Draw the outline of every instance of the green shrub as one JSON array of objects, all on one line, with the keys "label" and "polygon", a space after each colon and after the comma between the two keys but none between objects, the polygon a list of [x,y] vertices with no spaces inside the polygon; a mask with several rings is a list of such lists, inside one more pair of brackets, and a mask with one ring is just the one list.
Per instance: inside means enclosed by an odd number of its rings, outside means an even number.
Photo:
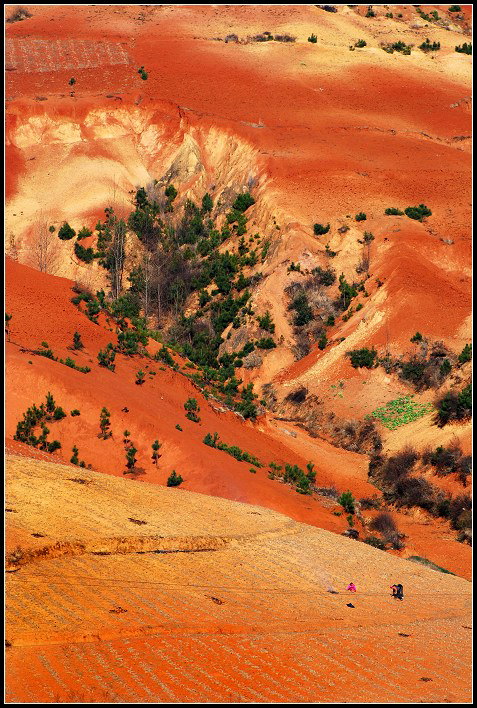
[{"label": "green shrub", "polygon": [[317,35],[316,35],[312,33],[308,38],[308,40],[307,41],[311,43],[317,43]]},{"label": "green shrub", "polygon": [[217,448],[218,433],[214,433],[214,435],[207,433],[203,440],[203,443],[211,447]]},{"label": "green shrub", "polygon": [[190,420],[194,422],[199,423],[201,418],[196,414],[200,411],[200,407],[198,405],[197,400],[193,398],[189,398],[184,404],[184,408],[187,412],[186,413],[186,417]]},{"label": "green shrub", "polygon": [[343,508],[346,513],[351,514],[355,514],[355,500],[351,492],[349,491],[344,492],[338,497],[337,501]]},{"label": "green shrub", "polygon": [[239,194],[236,198],[232,206],[235,211],[242,213],[244,212],[255,203],[255,200],[249,192],[241,194]]},{"label": "green shrub", "polygon": [[404,215],[404,211],[401,211],[400,209],[392,207],[393,208],[388,208],[385,210],[385,214],[388,215]]},{"label": "green shrub", "polygon": [[110,413],[106,407],[103,407],[100,414],[100,427],[101,433],[97,436],[103,439],[106,439],[112,436],[112,432],[110,430]]},{"label": "green shrub", "polygon": [[77,241],[74,246],[74,251],[77,258],[88,264],[92,262],[96,256],[94,249],[90,247],[85,248],[80,244]]},{"label": "green shrub", "polygon": [[358,48],[362,48],[366,46],[367,46],[367,44],[365,40],[361,39],[359,39],[355,44],[354,46]]},{"label": "green shrub", "polygon": [[320,350],[324,350],[326,348],[328,341],[327,337],[326,332],[323,332],[320,337],[318,341],[318,347]]},{"label": "green shrub", "polygon": [[443,395],[437,402],[437,424],[441,427],[449,422],[454,420],[458,421],[470,418],[472,414],[472,384],[468,384],[460,393],[449,392]]},{"label": "green shrub", "polygon": [[288,272],[292,272],[296,271],[297,272],[301,272],[301,267],[300,263],[295,264],[293,261],[288,268]]},{"label": "green shrub", "polygon": [[432,211],[424,204],[420,204],[419,206],[413,207],[408,207],[404,210],[406,215],[410,218],[422,222],[425,217],[432,215]]},{"label": "green shrub", "polygon": [[70,457],[70,462],[75,465],[79,465],[79,460],[78,453],[79,451],[75,444],[72,449],[73,454],[71,458]]},{"label": "green shrub", "polygon": [[367,219],[367,217],[366,213],[362,212],[360,212],[356,214],[355,219],[358,222],[363,221]]},{"label": "green shrub", "polygon": [[463,364],[472,360],[472,344],[466,344],[463,349],[458,358],[459,363]]},{"label": "green shrub", "polygon": [[262,316],[257,316],[257,320],[261,328],[273,334],[275,331],[275,325],[269,311],[268,311]]},{"label": "green shrub", "polygon": [[440,42],[430,42],[429,38],[427,38],[419,47],[423,52],[427,52],[440,50]]},{"label": "green shrub", "polygon": [[118,338],[117,351],[129,356],[132,356],[138,352],[139,343],[146,347],[148,338],[146,333],[138,330],[126,329],[126,330],[118,332]]},{"label": "green shrub", "polygon": [[269,337],[270,338],[262,338],[259,340],[257,340],[255,344],[257,348],[262,349],[268,350],[276,347],[276,344],[273,339]]},{"label": "green shrub", "polygon": [[386,545],[384,541],[375,536],[371,535],[372,536],[369,536],[364,539],[364,543],[365,543],[375,548],[377,548],[381,550],[385,550],[386,549]]},{"label": "green shrub", "polygon": [[450,361],[446,358],[442,363],[439,370],[442,376],[445,377],[451,372],[452,368]]},{"label": "green shrub", "polygon": [[92,231],[86,227],[82,227],[78,233],[77,236],[77,241],[87,238],[91,236],[92,236]]},{"label": "green shrub", "polygon": [[137,449],[130,443],[126,450],[126,466],[130,471],[134,471],[137,460],[136,457]]},{"label": "green shrub", "polygon": [[108,343],[104,350],[99,350],[97,357],[99,365],[104,367],[114,372],[115,370],[115,364],[113,363],[116,355],[112,344]]},{"label": "green shrub", "polygon": [[58,237],[62,240],[69,240],[73,238],[76,234],[75,230],[66,222],[64,222],[62,226],[60,228],[58,233]]},{"label": "green shrub", "polygon": [[308,302],[306,293],[300,293],[289,306],[288,310],[295,310],[296,313],[293,322],[294,325],[298,327],[305,325],[313,319],[313,312]]},{"label": "green shrub", "polygon": [[202,198],[202,212],[205,213],[211,212],[213,208],[213,202],[211,196],[207,192]]},{"label": "green shrub", "polygon": [[314,234],[318,236],[319,235],[323,235],[329,232],[330,228],[330,224],[328,223],[325,227],[321,224],[317,223],[315,223],[313,228],[314,230]]},{"label": "green shrub", "polygon": [[346,355],[350,358],[352,366],[355,368],[372,368],[374,367],[377,354],[376,350],[372,349],[362,348],[363,349],[354,350],[347,352]]},{"label": "green shrub", "polygon": [[174,469],[171,474],[169,476],[167,480],[167,486],[170,487],[175,487],[180,485],[183,481],[183,479],[181,475],[177,475]]},{"label": "green shrub", "polygon": [[80,415],[80,411],[77,409],[73,409],[72,411],[71,409],[70,415],[73,417],[75,417]]},{"label": "green shrub", "polygon": [[461,6],[457,5],[453,5],[449,8],[449,12],[458,13],[460,13],[462,10]]},{"label": "green shrub", "polygon": [[455,51],[459,53],[467,54],[468,55],[472,55],[472,43],[464,43],[461,45],[459,45],[455,47]]},{"label": "green shrub", "polygon": [[53,419],[56,421],[60,420],[66,417],[67,414],[65,412],[60,405],[59,407],[56,407],[53,413]]},{"label": "green shrub", "polygon": [[319,284],[326,286],[330,286],[334,284],[336,280],[336,275],[334,270],[330,268],[328,269],[323,269],[319,266],[312,269],[312,274],[316,276]]},{"label": "green shrub", "polygon": [[422,342],[423,341],[423,337],[421,333],[417,331],[410,339],[411,342],[414,343]]},{"label": "green shrub", "polygon": [[73,348],[76,350],[80,350],[84,348],[84,346],[81,340],[81,335],[76,330],[73,336]]},{"label": "green shrub", "polygon": [[155,354],[154,359],[158,361],[162,361],[170,367],[174,369],[178,369],[178,366],[171,355],[169,351],[166,347],[162,346],[162,348]]},{"label": "green shrub", "polygon": [[339,302],[339,306],[345,311],[347,310],[350,304],[352,299],[357,296],[358,292],[356,284],[350,285],[347,281],[342,273],[339,278],[339,286],[338,288],[341,294]]}]

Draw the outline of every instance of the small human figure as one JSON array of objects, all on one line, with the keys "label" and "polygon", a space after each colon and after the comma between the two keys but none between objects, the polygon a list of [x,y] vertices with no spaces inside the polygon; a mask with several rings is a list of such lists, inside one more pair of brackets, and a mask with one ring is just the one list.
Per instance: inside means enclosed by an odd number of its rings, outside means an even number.
[{"label": "small human figure", "polygon": [[393,584],[391,587],[392,592],[392,596],[396,599],[399,599],[401,602],[403,599],[403,588],[402,584]]},{"label": "small human figure", "polygon": [[347,588],[348,591],[352,592],[356,592],[356,587],[354,583],[352,582],[350,582]]}]

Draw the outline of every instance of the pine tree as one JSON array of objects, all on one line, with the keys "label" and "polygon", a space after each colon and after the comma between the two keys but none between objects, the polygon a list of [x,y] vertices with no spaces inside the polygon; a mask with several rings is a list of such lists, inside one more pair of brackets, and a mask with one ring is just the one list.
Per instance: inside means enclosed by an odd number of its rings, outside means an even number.
[{"label": "pine tree", "polygon": [[73,336],[73,347],[75,350],[79,350],[84,348],[84,346],[81,340],[81,336],[79,332],[75,331],[74,335]]},{"label": "pine tree", "polygon": [[158,442],[157,438],[152,444],[152,451],[153,449],[152,458],[154,463],[157,467],[158,461],[158,459],[160,456],[158,452],[159,450],[162,446],[162,444]]},{"label": "pine tree", "polygon": [[126,465],[129,470],[133,470],[135,466],[136,460],[137,462],[135,455],[136,455],[137,449],[132,445],[126,449]]},{"label": "pine tree", "polygon": [[101,438],[106,439],[112,436],[112,432],[110,430],[110,413],[105,406],[103,407],[100,414],[100,426],[101,432],[98,437],[103,437]]}]

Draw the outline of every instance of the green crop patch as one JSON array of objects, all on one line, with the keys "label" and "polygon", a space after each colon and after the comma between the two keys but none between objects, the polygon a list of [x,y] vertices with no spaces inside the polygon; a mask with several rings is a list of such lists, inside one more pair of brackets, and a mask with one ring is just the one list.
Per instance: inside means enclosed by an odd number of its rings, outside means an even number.
[{"label": "green crop patch", "polygon": [[433,408],[432,403],[418,403],[414,401],[412,395],[407,395],[388,402],[388,404],[373,411],[371,415],[366,417],[368,420],[373,418],[378,420],[388,429],[392,430],[418,419],[430,412]]}]

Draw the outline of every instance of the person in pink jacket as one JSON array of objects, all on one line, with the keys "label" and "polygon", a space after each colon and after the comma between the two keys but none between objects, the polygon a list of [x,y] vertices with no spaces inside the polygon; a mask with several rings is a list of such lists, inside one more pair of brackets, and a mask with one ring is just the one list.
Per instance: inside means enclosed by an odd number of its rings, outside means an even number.
[{"label": "person in pink jacket", "polygon": [[351,592],[356,592],[356,588],[355,584],[351,582],[346,589]]}]

